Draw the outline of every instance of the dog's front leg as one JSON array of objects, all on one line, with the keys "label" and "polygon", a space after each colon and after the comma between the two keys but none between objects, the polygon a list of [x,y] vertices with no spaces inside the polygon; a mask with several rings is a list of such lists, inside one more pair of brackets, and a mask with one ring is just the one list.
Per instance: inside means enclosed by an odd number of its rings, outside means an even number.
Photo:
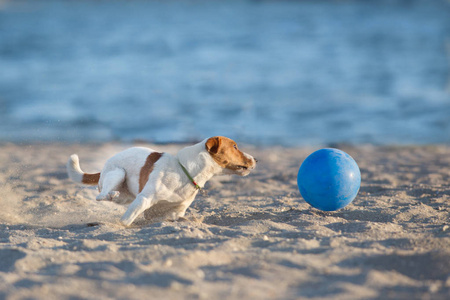
[{"label": "dog's front leg", "polygon": [[128,226],[143,212],[154,204],[154,199],[155,199],[154,195],[147,196],[142,193],[136,197],[136,198],[130,205],[125,213],[120,220],[123,225]]}]

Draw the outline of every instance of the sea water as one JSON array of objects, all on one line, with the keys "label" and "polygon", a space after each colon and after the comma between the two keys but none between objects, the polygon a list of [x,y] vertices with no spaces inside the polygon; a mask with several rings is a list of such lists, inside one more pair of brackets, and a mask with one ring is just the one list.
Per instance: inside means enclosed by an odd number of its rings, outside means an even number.
[{"label": "sea water", "polygon": [[0,141],[124,141],[143,140],[160,143],[171,142],[191,142],[215,135],[225,135],[240,141],[262,145],[282,145],[287,146],[338,143],[410,144],[450,143],[450,2],[442,0],[388,1],[373,0],[323,1],[4,1],[0,2]]}]

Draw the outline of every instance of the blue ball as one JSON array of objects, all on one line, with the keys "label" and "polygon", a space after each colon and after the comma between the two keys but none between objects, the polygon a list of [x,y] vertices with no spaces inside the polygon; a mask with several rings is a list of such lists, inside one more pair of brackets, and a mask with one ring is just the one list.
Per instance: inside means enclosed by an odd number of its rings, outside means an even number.
[{"label": "blue ball", "polygon": [[352,157],[343,151],[337,149],[325,148],[317,151],[309,155],[302,164],[298,173],[297,181],[300,192],[305,201],[315,208],[325,211],[334,211],[343,208],[353,201],[359,191],[361,180],[361,175],[358,165]]}]

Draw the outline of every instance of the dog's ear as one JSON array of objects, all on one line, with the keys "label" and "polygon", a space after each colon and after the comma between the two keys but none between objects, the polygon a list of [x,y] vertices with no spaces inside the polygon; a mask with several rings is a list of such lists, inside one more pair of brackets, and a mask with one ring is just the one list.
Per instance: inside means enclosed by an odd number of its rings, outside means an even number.
[{"label": "dog's ear", "polygon": [[219,149],[220,143],[220,137],[211,137],[213,138],[209,138],[205,144],[205,147],[208,152],[212,154],[217,154]]}]

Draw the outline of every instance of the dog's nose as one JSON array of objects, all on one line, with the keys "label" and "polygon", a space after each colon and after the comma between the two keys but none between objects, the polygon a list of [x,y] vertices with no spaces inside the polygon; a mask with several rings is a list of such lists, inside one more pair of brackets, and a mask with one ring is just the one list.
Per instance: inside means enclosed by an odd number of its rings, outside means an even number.
[{"label": "dog's nose", "polygon": [[255,157],[254,160],[256,164],[258,161]]}]

